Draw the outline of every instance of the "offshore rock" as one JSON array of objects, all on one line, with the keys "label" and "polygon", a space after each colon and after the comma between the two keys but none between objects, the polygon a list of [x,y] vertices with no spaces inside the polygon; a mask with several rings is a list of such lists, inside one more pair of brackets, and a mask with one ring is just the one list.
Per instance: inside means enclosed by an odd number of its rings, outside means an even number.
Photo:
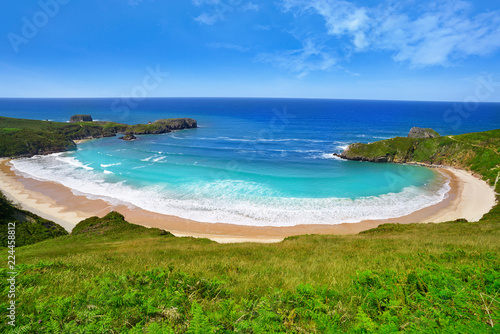
[{"label": "offshore rock", "polygon": [[124,136],[118,138],[126,141],[133,141],[137,139],[138,138],[134,136],[134,135],[129,133],[129,134],[124,135]]}]

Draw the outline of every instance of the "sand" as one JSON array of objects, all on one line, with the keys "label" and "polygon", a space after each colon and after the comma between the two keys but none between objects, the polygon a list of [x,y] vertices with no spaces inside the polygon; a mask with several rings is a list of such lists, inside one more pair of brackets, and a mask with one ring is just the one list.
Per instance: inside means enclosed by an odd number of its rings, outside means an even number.
[{"label": "sand", "polygon": [[78,145],[79,144],[81,144],[88,141],[92,140],[92,138],[84,138],[86,139],[73,140],[74,143]]},{"label": "sand", "polygon": [[451,189],[448,198],[440,203],[402,217],[383,220],[369,220],[356,223],[346,223],[334,225],[306,224],[287,227],[259,227],[217,223],[203,223],[177,217],[155,213],[131,206],[117,205],[113,206],[102,200],[91,200],[81,195],[74,194],[72,190],[54,182],[40,181],[18,175],[12,170],[8,159],[0,159],[0,190],[22,208],[59,224],[70,232],[79,221],[92,216],[102,216],[113,210],[122,213],[129,222],[149,227],[161,228],[181,237],[187,236],[208,238],[221,243],[246,242],[258,242],[265,243],[278,242],[289,236],[309,234],[332,234],[336,235],[355,234],[368,229],[374,228],[383,223],[436,223],[464,218],[470,221],[477,221],[496,204],[495,192],[486,182],[475,177],[466,171],[449,168],[436,168],[435,170],[449,177]]}]

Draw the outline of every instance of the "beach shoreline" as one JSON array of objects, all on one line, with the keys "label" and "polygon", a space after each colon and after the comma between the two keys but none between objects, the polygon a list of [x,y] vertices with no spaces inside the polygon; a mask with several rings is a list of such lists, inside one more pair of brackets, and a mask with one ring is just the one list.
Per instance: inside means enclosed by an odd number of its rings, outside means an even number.
[{"label": "beach shoreline", "polygon": [[378,226],[385,223],[437,223],[464,218],[470,221],[477,221],[496,204],[495,192],[486,182],[477,178],[468,172],[452,168],[430,165],[438,172],[450,178],[451,189],[446,199],[439,203],[402,217],[379,220],[368,220],[355,223],[343,223],[334,225],[316,224],[307,224],[284,227],[263,227],[218,223],[204,223],[178,217],[155,213],[135,207],[122,205],[113,205],[101,199],[89,199],[85,196],[74,194],[71,189],[52,181],[40,181],[22,176],[14,172],[9,164],[10,159],[0,159],[0,190],[11,200],[25,210],[30,211],[44,218],[54,221],[69,231],[80,221],[92,216],[103,216],[112,211],[117,211],[124,215],[126,220],[132,223],[148,227],[164,229],[180,237],[195,237],[208,238],[220,243],[241,242],[255,242],[268,243],[282,241],[285,237],[308,234],[329,234],[338,235],[355,234]]}]

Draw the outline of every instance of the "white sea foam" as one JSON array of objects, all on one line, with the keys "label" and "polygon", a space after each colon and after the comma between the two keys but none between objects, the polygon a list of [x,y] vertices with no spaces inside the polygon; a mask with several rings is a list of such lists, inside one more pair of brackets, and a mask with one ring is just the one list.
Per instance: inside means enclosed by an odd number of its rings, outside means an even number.
[{"label": "white sea foam", "polygon": [[141,169],[146,167],[150,165],[148,164],[149,165],[144,165],[133,167],[131,168],[134,169]]},{"label": "white sea foam", "polygon": [[116,174],[108,170],[104,170],[104,172],[103,170],[104,174]]},{"label": "white sea foam", "polygon": [[309,158],[312,159],[328,159],[339,160],[343,161],[345,160],[340,158],[336,156],[335,156],[331,153],[321,153],[319,154],[315,154],[310,156]]},{"label": "white sea foam", "polygon": [[121,163],[114,163],[112,164],[100,164],[101,167],[106,168],[108,167],[121,165]]},{"label": "white sea foam", "polygon": [[93,168],[87,165],[85,165],[73,157],[69,157],[60,155],[58,155],[57,154],[56,159],[60,161],[68,164],[78,168],[83,168],[89,170],[93,170]]},{"label": "white sea foam", "polygon": [[299,224],[336,224],[344,222],[353,223],[368,219],[383,219],[403,216],[418,210],[438,203],[447,197],[450,189],[449,180],[438,187],[434,185],[425,187],[408,187],[397,193],[353,199],[343,198],[287,198],[273,189],[260,183],[244,181],[221,180],[193,182],[174,188],[159,185],[139,189],[131,186],[125,181],[114,183],[108,182],[102,172],[84,168],[74,158],[50,155],[12,161],[14,168],[23,174],[41,180],[51,180],[62,184],[90,198],[99,198],[115,203],[131,204],[150,211],[211,223],[219,222],[243,225],[264,226],[291,226]]},{"label": "white sea foam", "polygon": [[162,156],[160,157],[155,158],[151,161],[156,162],[160,162],[166,158],[165,156]]},{"label": "white sea foam", "polygon": [[340,145],[336,146],[336,148],[342,150],[342,151],[346,150],[349,145],[348,144],[346,145]]}]

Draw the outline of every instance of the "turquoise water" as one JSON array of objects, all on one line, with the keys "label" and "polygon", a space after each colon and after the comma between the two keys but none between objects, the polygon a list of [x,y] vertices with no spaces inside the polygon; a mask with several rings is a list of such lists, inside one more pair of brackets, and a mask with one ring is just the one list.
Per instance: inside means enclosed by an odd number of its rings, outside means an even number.
[{"label": "turquoise water", "polygon": [[[216,100],[204,101],[195,99],[178,102],[159,100],[152,106],[130,112],[122,122],[135,123],[169,117],[187,116],[197,119],[200,127],[161,135],[145,135],[132,142],[122,141],[115,137],[93,140],[79,145],[77,151],[17,160],[13,163],[17,171],[34,178],[58,182],[90,198],[102,198],[114,204],[127,204],[155,212],[173,215],[205,222],[217,222],[261,226],[287,226],[301,224],[331,224],[402,216],[439,202],[448,196],[448,180],[432,170],[421,167],[346,161],[333,157],[332,153],[341,151],[350,143],[360,141],[366,142],[406,134],[409,129],[406,123],[427,126],[432,115],[427,115],[426,125],[421,119],[395,116],[405,103],[393,103],[384,113],[376,102],[361,104],[356,101],[338,103],[297,100]],[[96,118],[120,121],[119,115],[106,114],[95,106],[84,110]],[[62,115],[46,107],[46,118],[68,118],[71,113]],[[428,110],[429,105],[422,105],[422,110]],[[412,104],[411,111],[420,106]],[[421,112],[412,111],[421,118]],[[379,110],[374,117],[373,109]]]}]

